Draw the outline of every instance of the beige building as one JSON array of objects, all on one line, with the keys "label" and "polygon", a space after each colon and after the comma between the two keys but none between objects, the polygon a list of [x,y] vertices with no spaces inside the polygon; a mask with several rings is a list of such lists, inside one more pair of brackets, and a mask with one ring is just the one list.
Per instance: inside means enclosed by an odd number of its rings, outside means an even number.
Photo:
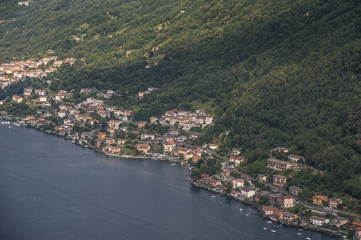
[{"label": "beige building", "polygon": [[298,217],[298,215],[291,213],[288,212],[284,214],[281,218],[281,220],[288,222],[291,222],[297,219]]},{"label": "beige building", "polygon": [[17,103],[21,103],[23,100],[23,98],[19,96],[15,95],[13,95],[12,98],[13,101]]},{"label": "beige building", "polygon": [[295,205],[294,197],[290,196],[283,196],[283,202],[282,206],[283,208],[287,208],[294,207]]},{"label": "beige building", "polygon": [[173,151],[173,150],[176,146],[176,143],[172,141],[170,142],[166,142],[168,143],[163,144],[165,154],[167,152],[169,152],[169,153]]},{"label": "beige building", "polygon": [[291,168],[292,166],[290,162],[276,159],[274,158],[269,158],[267,161],[267,168],[268,168],[280,171],[284,171]]},{"label": "beige building", "polygon": [[243,179],[236,179],[232,181],[233,185],[234,190],[236,188],[244,187],[245,180]]},{"label": "beige building", "polygon": [[287,178],[284,176],[277,174],[275,175],[273,175],[273,184],[277,186],[283,186],[287,184]]}]

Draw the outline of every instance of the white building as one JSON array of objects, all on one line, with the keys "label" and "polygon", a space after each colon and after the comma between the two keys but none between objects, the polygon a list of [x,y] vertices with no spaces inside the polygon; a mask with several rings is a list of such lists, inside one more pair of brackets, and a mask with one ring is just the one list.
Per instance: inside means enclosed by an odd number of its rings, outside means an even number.
[{"label": "white building", "polygon": [[242,188],[241,191],[241,195],[245,197],[250,198],[254,196],[255,195],[255,191],[251,189],[247,188]]},{"label": "white building", "polygon": [[329,223],[330,220],[322,217],[317,216],[313,216],[310,218],[310,222],[314,225],[316,225],[323,226],[321,225],[325,224]]},{"label": "white building", "polygon": [[141,134],[141,140],[155,140],[155,135],[153,134]]},{"label": "white building", "polygon": [[58,113],[58,117],[62,118],[66,116],[66,111],[59,111]]},{"label": "white building", "polygon": [[47,100],[47,96],[39,96],[39,101],[42,102],[46,102]]},{"label": "white building", "polygon": [[233,186],[234,190],[236,188],[244,187],[245,180],[243,179],[236,179],[231,182],[233,182]]}]

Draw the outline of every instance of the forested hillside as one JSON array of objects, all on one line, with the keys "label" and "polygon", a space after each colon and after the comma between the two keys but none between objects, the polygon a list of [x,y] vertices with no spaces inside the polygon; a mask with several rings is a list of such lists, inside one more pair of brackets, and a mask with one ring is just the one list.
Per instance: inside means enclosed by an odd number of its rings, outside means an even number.
[{"label": "forested hillside", "polygon": [[320,181],[320,188],[346,192],[361,199],[360,175],[361,171],[361,2],[354,0],[273,0],[269,1],[257,0],[224,1],[204,0],[32,0],[28,6],[18,6],[17,1],[7,0],[0,4],[0,37],[0,61],[5,62],[14,59],[40,58],[49,54],[52,49],[59,58],[73,57],[79,60],[72,66],[64,66],[52,80],[52,88],[73,88],[90,87],[120,89],[125,95],[133,95],[149,86],[161,88],[157,93],[148,95],[134,107],[136,119],[145,119],[174,108],[189,109],[204,107],[215,115],[216,125],[206,130],[202,140],[215,142],[221,145],[221,152],[226,152],[235,147],[241,147],[252,162],[264,157],[269,149],[279,146],[288,146],[293,153],[304,155],[308,163],[326,173]]}]

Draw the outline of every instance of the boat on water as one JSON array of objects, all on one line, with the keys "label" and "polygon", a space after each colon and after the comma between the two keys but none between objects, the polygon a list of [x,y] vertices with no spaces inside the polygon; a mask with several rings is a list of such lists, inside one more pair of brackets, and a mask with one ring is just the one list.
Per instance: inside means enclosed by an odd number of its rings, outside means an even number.
[{"label": "boat on water", "polygon": [[213,195],[210,197],[214,198],[217,196]]},{"label": "boat on water", "polygon": [[272,223],[272,221],[267,221],[268,223]]},{"label": "boat on water", "polygon": [[175,163],[170,164],[173,166],[174,166],[177,164]]},{"label": "boat on water", "polygon": [[249,216],[249,214],[247,213],[244,215]]},{"label": "boat on water", "polygon": [[283,223],[279,224],[281,225],[275,225],[275,226],[280,228],[281,226],[282,228]]},{"label": "boat on water", "polygon": [[265,228],[264,226],[264,230],[267,230],[266,226]]},{"label": "boat on water", "polygon": [[277,231],[275,230],[271,230],[272,233],[275,233]]},{"label": "boat on water", "polygon": [[242,211],[244,209],[240,208],[239,210]]},{"label": "boat on water", "polygon": [[307,237],[306,240],[311,240],[311,238],[309,237]]}]

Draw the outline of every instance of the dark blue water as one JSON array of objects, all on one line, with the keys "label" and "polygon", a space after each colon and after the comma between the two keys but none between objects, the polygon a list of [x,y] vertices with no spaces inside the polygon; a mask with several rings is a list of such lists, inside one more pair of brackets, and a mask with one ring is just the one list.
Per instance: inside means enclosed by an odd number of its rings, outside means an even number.
[{"label": "dark blue water", "polygon": [[[54,239],[75,239],[79,240],[102,239],[238,239],[246,240],[281,239],[304,239],[308,237],[315,239],[334,239],[316,232],[304,231],[302,237],[297,236],[297,228],[286,227],[278,228],[262,219],[258,212],[251,207],[225,197],[212,197],[212,193],[192,187],[187,180],[188,171],[180,166],[173,166],[168,162],[145,160],[127,160],[110,157],[82,148],[60,138],[30,129],[0,125],[0,239],[27,239],[31,240]],[[271,233],[270,229],[275,229],[277,233]]]}]

